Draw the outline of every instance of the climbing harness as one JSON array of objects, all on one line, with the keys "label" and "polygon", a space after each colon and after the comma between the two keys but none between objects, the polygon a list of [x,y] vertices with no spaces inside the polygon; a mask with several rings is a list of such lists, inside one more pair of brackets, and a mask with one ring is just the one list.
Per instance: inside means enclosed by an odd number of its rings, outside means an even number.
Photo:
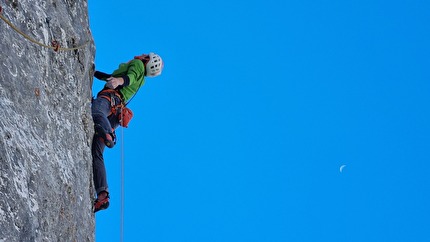
[{"label": "climbing harness", "polygon": [[[129,108],[125,106],[129,103],[125,104],[123,103],[123,99],[121,95],[118,91],[111,89],[104,89],[98,93],[96,97],[101,97],[106,99],[110,102],[111,106],[111,108],[110,112],[108,116],[113,115],[117,116],[119,120],[119,124],[123,127],[127,128],[129,123],[133,117],[133,113],[130,108]],[[120,101],[118,104],[116,101],[118,98]]]},{"label": "climbing harness", "polygon": [[[56,52],[63,51],[70,51],[74,50],[83,49],[90,41],[88,40],[83,44],[79,46],[71,48],[67,48],[61,47],[58,41],[54,39],[51,43],[51,45],[47,45],[36,40],[32,38],[20,30],[2,15],[3,8],[0,5],[0,18],[14,30],[26,39],[33,43],[46,48],[52,49]],[[49,19],[47,19],[48,25],[49,28]]]}]

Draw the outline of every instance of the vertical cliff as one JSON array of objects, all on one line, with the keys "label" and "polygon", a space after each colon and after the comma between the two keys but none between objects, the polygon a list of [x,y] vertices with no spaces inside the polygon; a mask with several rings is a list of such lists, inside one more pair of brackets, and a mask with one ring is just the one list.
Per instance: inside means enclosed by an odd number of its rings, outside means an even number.
[{"label": "vertical cliff", "polygon": [[95,49],[89,27],[87,1],[65,0],[34,1],[30,0],[7,0],[0,2],[1,15],[29,37],[37,42],[50,46],[53,39],[57,40],[60,47],[58,51],[32,43],[7,24],[4,20],[0,20],[0,60],[0,109],[1,113],[0,124],[0,241],[94,241],[94,216],[92,212],[92,170],[90,145],[93,126],[90,113],[91,86]]}]

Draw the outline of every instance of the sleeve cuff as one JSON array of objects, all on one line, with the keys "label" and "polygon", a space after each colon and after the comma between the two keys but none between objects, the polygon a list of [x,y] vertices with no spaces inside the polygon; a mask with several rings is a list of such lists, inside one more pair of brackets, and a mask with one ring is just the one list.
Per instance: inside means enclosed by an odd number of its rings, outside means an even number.
[{"label": "sleeve cuff", "polygon": [[130,84],[130,78],[126,75],[122,76],[122,77],[124,81],[124,84],[122,86],[126,87],[127,86]]}]

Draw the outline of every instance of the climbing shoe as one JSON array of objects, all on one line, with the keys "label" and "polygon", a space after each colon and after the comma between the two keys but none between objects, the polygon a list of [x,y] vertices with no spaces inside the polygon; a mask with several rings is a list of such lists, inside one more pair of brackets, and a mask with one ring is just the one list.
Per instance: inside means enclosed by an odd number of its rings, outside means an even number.
[{"label": "climbing shoe", "polygon": [[109,198],[110,198],[108,194],[104,199],[99,200],[99,198],[96,199],[94,203],[94,213],[95,213],[101,210],[107,209],[109,206]]},{"label": "climbing shoe", "polygon": [[100,138],[99,139],[103,141],[105,145],[109,148],[113,148],[116,142],[115,141],[115,137],[114,133],[106,133],[102,126],[98,124],[95,124],[94,130],[95,128],[95,135]]}]

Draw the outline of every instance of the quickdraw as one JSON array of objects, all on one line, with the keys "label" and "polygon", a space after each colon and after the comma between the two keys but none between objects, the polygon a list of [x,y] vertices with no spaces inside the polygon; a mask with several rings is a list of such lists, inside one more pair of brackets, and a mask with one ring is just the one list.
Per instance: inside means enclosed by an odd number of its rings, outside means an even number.
[{"label": "quickdraw", "polygon": [[51,43],[54,51],[57,52],[58,52],[60,48],[60,44],[57,42],[59,41],[53,40]]}]

